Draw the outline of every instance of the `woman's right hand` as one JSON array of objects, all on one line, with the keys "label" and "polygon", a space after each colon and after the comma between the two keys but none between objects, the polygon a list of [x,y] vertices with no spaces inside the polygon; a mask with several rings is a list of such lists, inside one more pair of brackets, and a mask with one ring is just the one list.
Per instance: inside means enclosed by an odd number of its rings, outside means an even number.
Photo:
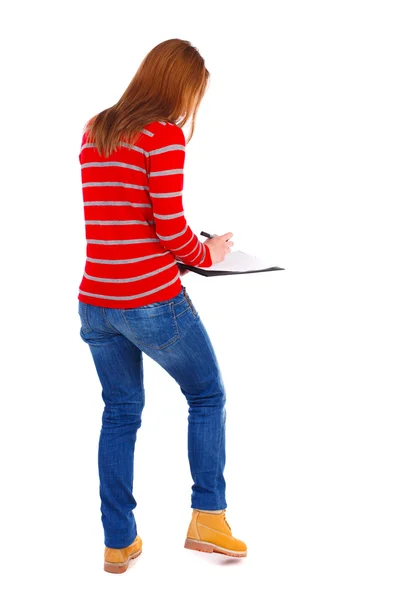
[{"label": "woman's right hand", "polygon": [[220,235],[216,235],[212,238],[208,238],[204,243],[209,246],[211,256],[212,260],[212,265],[223,261],[227,253],[231,252],[231,247],[235,243],[228,241],[233,234],[232,232],[230,232]]}]

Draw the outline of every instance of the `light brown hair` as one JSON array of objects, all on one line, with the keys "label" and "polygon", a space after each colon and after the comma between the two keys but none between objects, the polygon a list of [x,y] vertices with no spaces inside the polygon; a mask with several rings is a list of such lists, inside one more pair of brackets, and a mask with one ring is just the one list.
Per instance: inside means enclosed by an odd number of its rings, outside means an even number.
[{"label": "light brown hair", "polygon": [[191,117],[191,129],[187,144],[193,136],[197,110],[207,88],[210,74],[205,65],[204,60],[198,51],[189,41],[178,39],[169,39],[158,44],[146,55],[130,83],[117,103],[94,116],[86,124],[83,130],[88,132],[88,142],[95,143],[100,157],[104,153],[107,158],[122,141],[134,144],[138,138],[142,129],[149,123],[159,120],[168,121],[182,127]]}]

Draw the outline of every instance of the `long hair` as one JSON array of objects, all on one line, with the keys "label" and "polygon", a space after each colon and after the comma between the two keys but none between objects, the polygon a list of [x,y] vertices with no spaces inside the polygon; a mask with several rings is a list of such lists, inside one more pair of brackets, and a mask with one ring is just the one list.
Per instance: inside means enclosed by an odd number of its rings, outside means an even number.
[{"label": "long hair", "polygon": [[95,143],[99,154],[107,157],[114,151],[121,141],[134,144],[147,124],[157,120],[167,121],[182,127],[191,117],[191,129],[187,144],[193,136],[197,110],[207,88],[210,74],[205,65],[204,60],[198,51],[189,41],[178,39],[169,39],[158,44],[146,55],[133,78],[118,102],[89,119],[84,128],[88,135],[88,142]]}]

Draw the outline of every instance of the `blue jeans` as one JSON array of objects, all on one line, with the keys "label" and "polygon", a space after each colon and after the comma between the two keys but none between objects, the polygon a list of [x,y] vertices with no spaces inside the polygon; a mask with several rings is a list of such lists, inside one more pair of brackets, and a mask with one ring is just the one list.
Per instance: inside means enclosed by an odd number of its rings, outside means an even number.
[{"label": "blue jeans", "polygon": [[133,494],[134,452],[137,430],[141,425],[141,417],[145,402],[143,378],[143,352],[161,365],[178,384],[188,403],[187,451],[192,479],[191,508],[213,510],[226,508],[225,481],[223,473],[225,465],[225,446],[226,398],[224,385],[215,353],[205,328],[184,285],[182,291],[172,299],[129,309],[106,308],[84,303],[79,300],[78,311],[81,323],[80,337],[89,346],[101,385],[104,405],[98,451],[98,465],[100,485],[101,513],[105,545],[112,548],[122,548],[131,544],[138,534],[133,509],[137,506]]}]

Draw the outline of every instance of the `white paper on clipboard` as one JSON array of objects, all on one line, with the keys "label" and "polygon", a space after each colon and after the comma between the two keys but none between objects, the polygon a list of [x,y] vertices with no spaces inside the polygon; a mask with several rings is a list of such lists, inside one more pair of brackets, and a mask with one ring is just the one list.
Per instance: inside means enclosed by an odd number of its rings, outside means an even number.
[{"label": "white paper on clipboard", "polygon": [[255,271],[269,268],[275,265],[268,261],[269,260],[262,259],[239,250],[237,250],[227,253],[223,261],[212,265],[209,267],[199,267],[202,269],[208,271],[230,271],[232,272]]}]

